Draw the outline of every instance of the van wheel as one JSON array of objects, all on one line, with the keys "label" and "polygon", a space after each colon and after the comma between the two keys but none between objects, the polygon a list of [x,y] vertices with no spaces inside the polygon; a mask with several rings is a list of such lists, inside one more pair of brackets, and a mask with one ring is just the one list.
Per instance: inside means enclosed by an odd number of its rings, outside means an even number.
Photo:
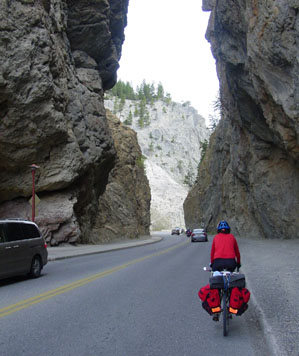
[{"label": "van wheel", "polygon": [[30,277],[35,278],[39,277],[41,273],[42,267],[40,258],[37,256],[35,256],[32,261],[30,272]]}]

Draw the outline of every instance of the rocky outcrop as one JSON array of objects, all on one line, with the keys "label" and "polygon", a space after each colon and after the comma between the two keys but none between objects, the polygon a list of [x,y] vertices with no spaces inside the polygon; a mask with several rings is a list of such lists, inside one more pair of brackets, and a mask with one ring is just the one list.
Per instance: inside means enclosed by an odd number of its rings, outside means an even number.
[{"label": "rocky outcrop", "polygon": [[39,205],[36,220],[46,232],[48,242],[55,244],[64,241],[72,242],[89,241],[89,236],[99,213],[99,198],[105,190],[110,170],[115,166],[116,153],[107,121],[103,101],[103,91],[114,85],[124,37],[128,0],[67,1],[59,0],[6,0],[0,2],[0,56],[1,60],[0,71],[0,218],[12,217],[31,218],[31,208],[28,201],[31,195],[31,172],[29,167],[33,162],[40,167],[36,172],[36,190],[41,201]]},{"label": "rocky outcrop", "polygon": [[202,145],[209,140],[210,133],[205,124],[204,118],[187,102],[182,104],[163,100],[155,100],[145,105],[146,119],[142,122],[138,110],[141,104],[141,100],[125,100],[124,105],[119,105],[120,100],[116,97],[109,97],[107,92],[105,99],[105,106],[116,113],[122,122],[126,123],[136,131],[141,150],[146,159],[145,163],[147,175],[151,189],[151,230],[171,229],[176,226],[184,227],[183,203],[190,187],[195,180],[202,150]]},{"label": "rocky outcrop", "polygon": [[68,20],[67,25],[67,35],[73,52],[76,51],[83,52],[83,56],[75,56],[76,65],[80,67],[80,72],[84,67],[83,76],[87,69],[93,68],[89,60],[89,56],[95,61],[96,68],[100,75],[103,89],[107,90],[113,87],[116,82],[117,77],[116,72],[119,67],[119,62],[122,46],[124,39],[124,29],[127,23],[128,0],[99,0],[87,1],[67,0],[68,11],[67,12]]},{"label": "rocky outcrop", "polygon": [[114,141],[116,152],[116,164],[109,174],[108,183],[104,194],[99,197],[98,208],[98,213],[93,226],[90,242],[106,242],[118,238],[130,239],[145,235],[149,235],[150,219],[150,207],[151,197],[148,179],[145,174],[143,158],[137,139],[136,132],[122,124],[117,117],[108,111],[107,114],[109,127]]},{"label": "rocky outcrop", "polygon": [[195,226],[200,220],[213,232],[218,221],[223,218],[228,219],[237,234],[257,237],[276,238],[298,238],[299,224],[298,216],[299,206],[299,77],[298,51],[299,31],[298,2],[294,0],[272,1],[250,0],[225,1],[207,0],[203,2],[205,10],[212,11],[207,32],[207,37],[211,44],[213,54],[216,59],[218,76],[219,76],[222,107],[222,119],[211,139],[209,149],[200,170],[197,183],[192,189],[184,204],[186,224]]}]

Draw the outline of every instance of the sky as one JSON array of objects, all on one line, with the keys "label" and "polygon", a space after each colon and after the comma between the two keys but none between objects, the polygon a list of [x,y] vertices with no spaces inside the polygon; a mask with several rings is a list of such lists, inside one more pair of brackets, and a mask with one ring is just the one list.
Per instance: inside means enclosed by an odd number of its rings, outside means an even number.
[{"label": "sky", "polygon": [[120,67],[118,71],[118,79],[132,84],[135,89],[145,79],[147,83],[162,83],[165,91],[171,94],[172,100],[181,103],[189,100],[192,106],[208,121],[209,114],[213,114],[212,103],[218,91],[219,84],[216,72],[215,60],[212,55],[209,44],[205,37],[210,12],[202,12],[202,0],[129,0],[128,23],[125,29],[125,39],[122,49],[122,55],[120,61]]}]

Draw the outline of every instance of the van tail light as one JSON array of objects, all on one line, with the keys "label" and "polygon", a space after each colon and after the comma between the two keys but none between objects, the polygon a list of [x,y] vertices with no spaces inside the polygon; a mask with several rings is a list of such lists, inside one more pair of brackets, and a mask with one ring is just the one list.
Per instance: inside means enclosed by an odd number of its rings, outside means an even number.
[{"label": "van tail light", "polygon": [[194,233],[192,233],[191,236],[194,237]]},{"label": "van tail light", "polygon": [[45,249],[47,249],[47,243],[45,241],[44,244]]}]

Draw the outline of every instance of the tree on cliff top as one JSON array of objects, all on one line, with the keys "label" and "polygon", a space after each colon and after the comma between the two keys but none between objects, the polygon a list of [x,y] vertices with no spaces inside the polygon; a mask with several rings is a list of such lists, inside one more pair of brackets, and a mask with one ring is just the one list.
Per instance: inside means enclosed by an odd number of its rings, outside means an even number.
[{"label": "tree on cliff top", "polygon": [[134,90],[133,86],[128,82],[124,82],[119,80],[115,85],[109,92],[114,96],[119,98],[122,100],[126,99],[131,100],[144,100],[148,103],[152,103],[159,100],[162,100],[168,103],[171,101],[171,96],[169,93],[165,93],[162,83],[160,81],[157,87],[152,83],[147,83],[144,79],[141,84]]}]

